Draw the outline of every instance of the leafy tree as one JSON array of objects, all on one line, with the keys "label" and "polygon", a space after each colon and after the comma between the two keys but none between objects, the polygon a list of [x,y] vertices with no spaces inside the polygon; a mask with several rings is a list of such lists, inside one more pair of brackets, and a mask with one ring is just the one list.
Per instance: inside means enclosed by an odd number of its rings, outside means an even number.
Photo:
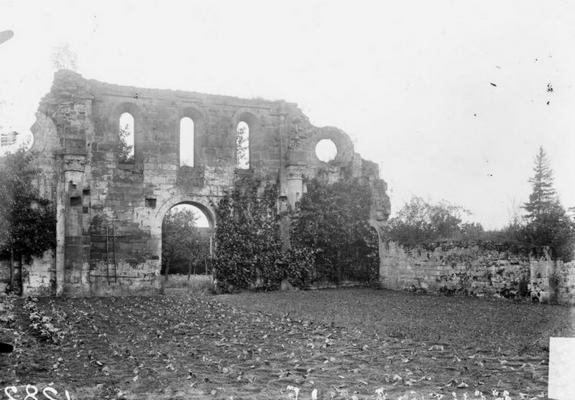
[{"label": "leafy tree", "polygon": [[33,180],[38,171],[33,165],[35,154],[21,149],[14,153],[7,154],[0,162],[0,252],[3,257],[14,259],[21,263],[30,261],[32,256],[41,256],[46,250],[55,248],[56,240],[56,220],[53,205],[49,200],[40,197],[37,190],[32,184]]},{"label": "leafy tree", "polygon": [[394,218],[390,219],[385,230],[387,239],[408,247],[413,247],[430,244],[434,242],[445,240],[476,239],[483,233],[483,227],[477,223],[463,223],[463,216],[470,213],[462,207],[443,201],[436,204],[428,203],[420,197],[415,196],[402,207]]},{"label": "leafy tree", "polygon": [[118,158],[121,163],[134,163],[134,152],[133,150],[134,146],[128,143],[129,137],[134,135],[130,132],[129,125],[127,125],[123,128],[120,128],[119,134],[120,140],[118,152]]},{"label": "leafy tree", "polygon": [[575,224],[558,202],[551,207],[551,208],[540,214],[534,219],[525,225],[522,231],[523,238],[535,253],[540,253],[542,248],[546,247],[551,250],[551,256],[556,259],[560,259],[564,261],[570,261],[573,257],[575,242]]},{"label": "leafy tree", "polygon": [[202,238],[196,225],[197,217],[189,208],[177,208],[168,213],[163,221],[162,234],[162,271],[165,275],[167,280],[170,272],[179,263],[184,262],[188,267],[188,273],[191,273],[191,267],[207,256],[209,252],[208,246]]}]

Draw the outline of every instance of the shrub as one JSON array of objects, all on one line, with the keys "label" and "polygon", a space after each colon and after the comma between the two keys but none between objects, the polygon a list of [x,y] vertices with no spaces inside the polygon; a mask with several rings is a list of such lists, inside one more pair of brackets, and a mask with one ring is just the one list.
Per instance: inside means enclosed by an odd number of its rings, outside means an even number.
[{"label": "shrub", "polygon": [[378,279],[379,263],[378,234],[369,223],[369,216],[371,205],[371,190],[368,184],[355,179],[351,179],[329,184],[316,179],[307,184],[307,192],[298,204],[293,215],[291,232],[292,244],[300,248],[306,248],[315,254],[315,268],[313,280],[321,280],[339,283],[344,280],[363,281],[373,281]]},{"label": "shrub", "polygon": [[331,185],[315,180],[308,183],[308,190],[291,214],[291,246],[285,246],[280,237],[280,217],[277,211],[277,189],[275,185],[262,183],[247,174],[238,180],[233,191],[222,198],[216,208],[218,223],[216,229],[216,249],[214,263],[214,277],[220,291],[231,291],[235,289],[250,288],[268,290],[278,289],[283,280],[296,287],[305,288],[319,281],[340,282],[344,280],[367,281],[378,280],[378,233],[368,224],[371,199],[370,186],[353,179]]}]

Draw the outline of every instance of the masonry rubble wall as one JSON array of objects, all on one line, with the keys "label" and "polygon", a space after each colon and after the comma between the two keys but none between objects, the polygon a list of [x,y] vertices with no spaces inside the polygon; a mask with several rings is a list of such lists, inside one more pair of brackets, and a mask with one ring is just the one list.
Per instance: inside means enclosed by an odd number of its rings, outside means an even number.
[{"label": "masonry rubble wall", "polygon": [[[543,284],[546,284],[552,299],[556,301],[560,304],[566,304],[575,305],[575,261],[573,261],[566,263],[560,261],[553,263],[547,263],[544,267],[546,274],[545,273],[541,275],[542,277],[547,275],[547,281],[543,280]],[[533,275],[537,277],[537,273]]]},{"label": "masonry rubble wall", "polygon": [[54,273],[53,269],[55,265],[54,252],[51,250],[45,251],[42,257],[32,257],[31,263],[22,264],[22,275],[21,279],[22,289],[22,295],[26,297],[29,296],[48,296],[52,294],[55,282],[53,280]]},{"label": "masonry rubble wall", "polygon": [[[30,261],[21,263],[17,260],[14,260],[13,270],[15,287],[12,292],[19,293],[23,296],[48,296],[52,294],[54,282],[51,280],[54,275],[53,269],[55,265],[54,254],[53,250],[48,250],[40,257],[32,256]],[[10,260],[0,260],[0,296],[8,292],[10,288]]]},{"label": "masonry rubble wall", "polygon": [[575,262],[565,263],[547,258],[536,259],[523,255],[514,254],[510,252],[486,249],[479,246],[460,247],[456,246],[437,247],[431,250],[421,248],[407,249],[393,242],[380,242],[380,283],[382,287],[395,290],[404,290],[434,293],[471,295],[481,297],[500,297],[513,298],[524,296],[540,302],[556,302],[562,304],[575,304]]},{"label": "masonry rubble wall", "polygon": [[[161,266],[161,228],[164,215],[175,205],[185,203],[197,206],[205,213],[213,227],[217,223],[212,205],[227,191],[231,189],[238,174],[251,174],[266,182],[277,183],[280,190],[279,204],[293,206],[305,191],[305,181],[327,171],[331,182],[349,176],[365,180],[371,185],[373,196],[370,224],[378,229],[388,217],[390,208],[386,184],[379,176],[377,164],[364,160],[355,152],[349,135],[334,127],[315,127],[294,103],[203,94],[192,92],[126,87],[86,79],[71,71],[61,70],[56,73],[51,91],[42,99],[32,131],[35,137],[33,148],[41,155],[38,164],[42,171],[36,183],[44,196],[54,201],[57,217],[57,244],[53,259],[44,260],[46,266],[30,266],[26,287],[29,292],[45,290],[46,282],[52,282],[52,294],[73,296],[100,295],[154,294],[162,291]],[[134,116],[134,163],[122,163],[119,157],[119,118],[124,111]],[[179,166],[179,126],[182,117],[190,117],[194,123],[194,166]],[[236,169],[236,151],[237,125],[242,120],[249,125],[249,170]],[[337,157],[327,165],[315,156],[315,146],[322,139],[331,139],[337,147]]]}]

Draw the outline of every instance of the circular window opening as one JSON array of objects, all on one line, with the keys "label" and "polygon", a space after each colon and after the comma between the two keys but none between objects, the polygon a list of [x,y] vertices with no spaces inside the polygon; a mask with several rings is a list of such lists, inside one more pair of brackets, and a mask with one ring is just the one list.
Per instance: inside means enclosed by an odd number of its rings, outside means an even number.
[{"label": "circular window opening", "polygon": [[316,155],[319,160],[324,162],[328,162],[336,158],[337,154],[337,148],[334,142],[330,139],[322,139],[316,144],[315,151]]}]

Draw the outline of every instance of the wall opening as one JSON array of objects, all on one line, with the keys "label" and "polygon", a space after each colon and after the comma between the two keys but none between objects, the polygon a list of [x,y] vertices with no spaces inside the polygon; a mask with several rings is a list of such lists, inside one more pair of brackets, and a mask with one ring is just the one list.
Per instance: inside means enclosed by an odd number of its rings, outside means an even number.
[{"label": "wall opening", "polygon": [[134,137],[135,127],[134,118],[131,113],[125,112],[120,115],[119,121],[119,137],[120,141],[119,152],[119,162],[124,163],[134,163]]},{"label": "wall opening", "polygon": [[238,169],[250,169],[250,157],[249,134],[249,125],[244,121],[240,121],[237,126],[236,133],[237,133],[236,140],[236,165]]},{"label": "wall opening", "polygon": [[13,130],[4,130],[1,124],[0,127],[0,157],[8,153],[15,152],[20,149],[29,150],[31,149],[34,143],[34,137],[33,133],[26,129],[22,129],[20,132]]},{"label": "wall opening", "polygon": [[213,243],[213,230],[207,215],[199,208],[192,204],[182,203],[171,208],[164,217],[162,225],[162,250],[161,273],[164,277],[165,287],[171,287],[208,288],[211,284],[211,259]]},{"label": "wall opening", "polygon": [[147,198],[146,197],[145,202],[146,207],[154,209],[156,208],[157,200],[156,198]]},{"label": "wall opening", "polygon": [[190,117],[185,117],[180,120],[179,143],[180,154],[179,156],[180,162],[180,166],[187,166],[192,167],[194,166],[195,136],[195,129],[194,122]]},{"label": "wall opening", "polygon": [[316,144],[315,151],[316,157],[321,161],[326,163],[335,159],[337,155],[337,147],[334,142],[330,139],[322,139]]},{"label": "wall opening", "polygon": [[70,206],[81,206],[82,204],[82,198],[79,196],[72,196],[74,197],[70,197]]}]

